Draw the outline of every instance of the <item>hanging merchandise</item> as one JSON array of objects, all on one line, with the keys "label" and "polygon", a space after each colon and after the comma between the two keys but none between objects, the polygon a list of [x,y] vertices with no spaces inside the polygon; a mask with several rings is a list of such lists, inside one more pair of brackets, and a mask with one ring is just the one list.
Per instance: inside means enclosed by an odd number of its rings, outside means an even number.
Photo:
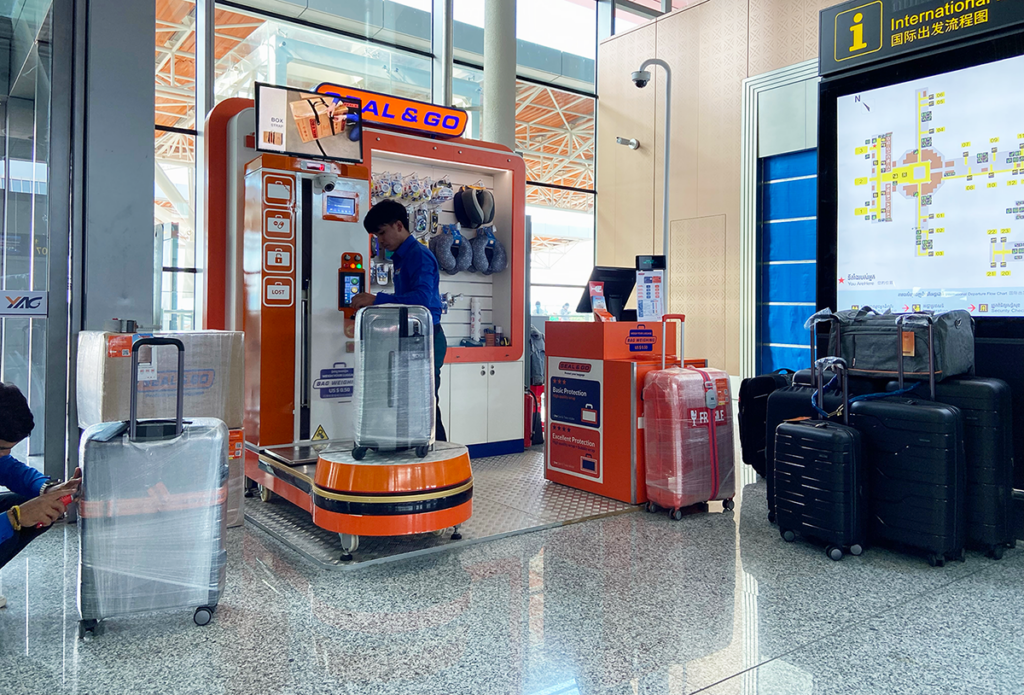
[{"label": "hanging merchandise", "polygon": [[403,191],[403,185],[402,178],[400,173],[395,173],[391,175],[390,182],[390,194],[386,197],[393,198],[401,198]]},{"label": "hanging merchandise", "polygon": [[417,239],[421,240],[426,237],[429,231],[429,217],[425,208],[419,207],[413,211],[411,215],[413,227],[413,234]]},{"label": "hanging merchandise", "polygon": [[492,221],[494,216],[494,199],[492,193],[486,189],[463,186],[454,197],[454,208],[457,219],[464,227],[477,228]]},{"label": "hanging merchandise", "polygon": [[473,253],[473,270],[487,275],[503,271],[507,266],[507,255],[503,244],[494,236],[493,227],[483,227],[478,230],[476,238],[471,242]]},{"label": "hanging merchandise", "polygon": [[452,201],[455,196],[455,192],[446,176],[438,181],[433,183],[431,191],[431,196],[430,203],[432,207],[439,207],[446,203]]},{"label": "hanging merchandise", "polygon": [[473,257],[472,250],[469,244],[462,236],[457,224],[442,225],[441,232],[438,236],[431,238],[429,247],[437,259],[440,267],[445,273],[452,275],[469,269]]},{"label": "hanging merchandise", "polygon": [[470,338],[478,344],[482,341],[483,328],[482,321],[482,312],[481,303],[479,298],[470,298]]}]

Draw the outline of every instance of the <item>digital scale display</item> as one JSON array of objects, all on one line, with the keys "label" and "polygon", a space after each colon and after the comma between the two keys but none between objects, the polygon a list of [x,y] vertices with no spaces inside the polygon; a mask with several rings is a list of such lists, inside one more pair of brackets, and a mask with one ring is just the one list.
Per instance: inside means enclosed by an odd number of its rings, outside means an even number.
[{"label": "digital scale display", "polygon": [[326,213],[330,215],[345,216],[354,216],[356,212],[356,199],[352,197],[326,196]]}]

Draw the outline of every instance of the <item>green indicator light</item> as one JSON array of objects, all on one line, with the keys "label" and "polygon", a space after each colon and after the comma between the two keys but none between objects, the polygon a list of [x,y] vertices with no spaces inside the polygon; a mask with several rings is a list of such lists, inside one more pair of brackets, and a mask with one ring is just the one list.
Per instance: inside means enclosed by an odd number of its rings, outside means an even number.
[{"label": "green indicator light", "polygon": [[362,268],[361,264],[357,264],[357,268],[360,269]]}]

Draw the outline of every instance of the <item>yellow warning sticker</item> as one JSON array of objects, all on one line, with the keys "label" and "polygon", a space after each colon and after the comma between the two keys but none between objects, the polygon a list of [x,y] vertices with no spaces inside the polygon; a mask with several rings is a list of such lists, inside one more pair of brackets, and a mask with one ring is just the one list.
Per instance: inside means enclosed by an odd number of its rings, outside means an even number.
[{"label": "yellow warning sticker", "polygon": [[314,441],[324,441],[330,439],[322,426],[323,425],[319,425],[312,439]]}]

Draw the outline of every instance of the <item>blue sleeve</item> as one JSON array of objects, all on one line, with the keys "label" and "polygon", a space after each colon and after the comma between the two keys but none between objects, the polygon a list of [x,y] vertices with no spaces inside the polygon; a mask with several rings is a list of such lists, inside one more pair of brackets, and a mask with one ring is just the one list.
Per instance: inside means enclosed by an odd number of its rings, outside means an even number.
[{"label": "blue sleeve", "polygon": [[30,467],[19,461],[12,456],[8,455],[0,458],[0,484],[14,492],[25,497],[32,498],[37,497],[43,484],[50,479],[35,469]]},{"label": "blue sleeve", "polygon": [[14,536],[14,531],[9,518],[6,512],[0,513],[0,546]]},{"label": "blue sleeve", "polygon": [[373,304],[400,304],[404,305],[430,307],[439,304],[439,301],[430,302],[431,298],[439,297],[438,290],[439,274],[436,268],[423,261],[422,256],[417,255],[410,258],[404,266],[402,270],[415,278],[411,283],[407,283],[408,291],[400,294],[378,293]]}]

